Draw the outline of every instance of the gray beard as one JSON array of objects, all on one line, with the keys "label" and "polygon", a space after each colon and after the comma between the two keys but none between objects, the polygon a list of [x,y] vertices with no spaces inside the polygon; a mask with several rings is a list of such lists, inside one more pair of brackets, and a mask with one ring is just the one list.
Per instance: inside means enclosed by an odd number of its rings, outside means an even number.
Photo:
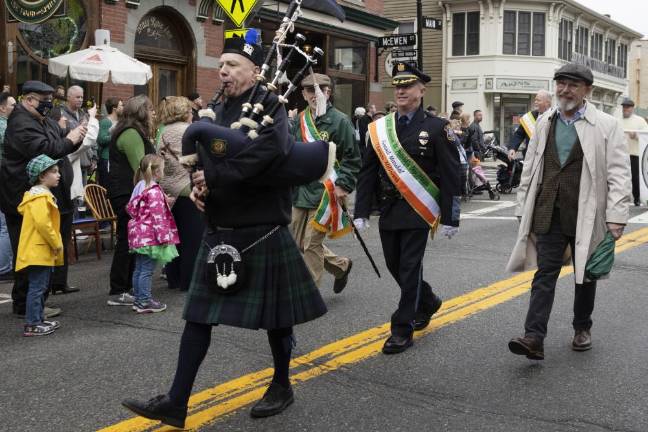
[{"label": "gray beard", "polygon": [[561,112],[569,111],[573,110],[579,106],[579,102],[575,101],[568,101],[560,99],[559,98],[558,103]]}]

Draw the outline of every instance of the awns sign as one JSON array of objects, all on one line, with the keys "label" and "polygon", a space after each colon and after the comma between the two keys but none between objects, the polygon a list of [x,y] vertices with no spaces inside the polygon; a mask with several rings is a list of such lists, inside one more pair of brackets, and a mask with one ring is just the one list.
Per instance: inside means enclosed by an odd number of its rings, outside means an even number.
[{"label": "awns sign", "polygon": [[5,0],[7,9],[12,16],[18,21],[31,24],[37,24],[45,21],[55,14],[62,5],[64,0]]}]

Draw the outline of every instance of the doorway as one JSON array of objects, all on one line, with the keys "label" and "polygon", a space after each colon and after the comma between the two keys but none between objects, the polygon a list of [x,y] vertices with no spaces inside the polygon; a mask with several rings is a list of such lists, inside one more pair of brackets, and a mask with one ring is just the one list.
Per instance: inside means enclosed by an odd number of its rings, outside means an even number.
[{"label": "doorway", "polygon": [[137,28],[135,40],[135,57],[151,66],[153,77],[145,86],[135,86],[135,94],[146,94],[156,106],[165,96],[180,96],[189,94],[195,87],[195,43],[191,29],[184,19],[173,8],[161,7],[154,9],[142,18]]},{"label": "doorway", "polygon": [[493,98],[494,116],[494,127],[499,130],[500,144],[507,146],[513,134],[519,125],[519,119],[532,108],[533,95],[523,94],[495,94]]}]

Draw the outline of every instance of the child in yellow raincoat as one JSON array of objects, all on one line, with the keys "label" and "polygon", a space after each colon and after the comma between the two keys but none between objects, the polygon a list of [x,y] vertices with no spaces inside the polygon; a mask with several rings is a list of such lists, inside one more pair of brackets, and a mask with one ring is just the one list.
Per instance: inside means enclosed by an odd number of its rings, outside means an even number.
[{"label": "child in yellow raincoat", "polygon": [[43,314],[44,304],[44,295],[49,286],[49,282],[53,267],[63,265],[63,246],[60,230],[60,214],[54,196],[49,189],[58,186],[60,178],[57,162],[45,155],[39,155],[30,161],[27,166],[27,172],[30,182],[34,186],[24,194],[23,200],[18,207],[18,211],[23,217],[16,260],[16,271],[26,271],[28,275],[29,285],[26,302],[26,319],[23,336],[40,336],[50,334],[59,327],[58,321],[46,321]]}]

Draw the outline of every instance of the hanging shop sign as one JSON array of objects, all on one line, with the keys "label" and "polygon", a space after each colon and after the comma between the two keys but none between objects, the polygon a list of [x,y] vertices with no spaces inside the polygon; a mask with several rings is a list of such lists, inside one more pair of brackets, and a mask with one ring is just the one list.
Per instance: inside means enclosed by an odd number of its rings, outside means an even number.
[{"label": "hanging shop sign", "polygon": [[6,7],[12,17],[21,22],[32,24],[36,24],[41,23],[52,17],[63,4],[65,0],[5,0]]}]

